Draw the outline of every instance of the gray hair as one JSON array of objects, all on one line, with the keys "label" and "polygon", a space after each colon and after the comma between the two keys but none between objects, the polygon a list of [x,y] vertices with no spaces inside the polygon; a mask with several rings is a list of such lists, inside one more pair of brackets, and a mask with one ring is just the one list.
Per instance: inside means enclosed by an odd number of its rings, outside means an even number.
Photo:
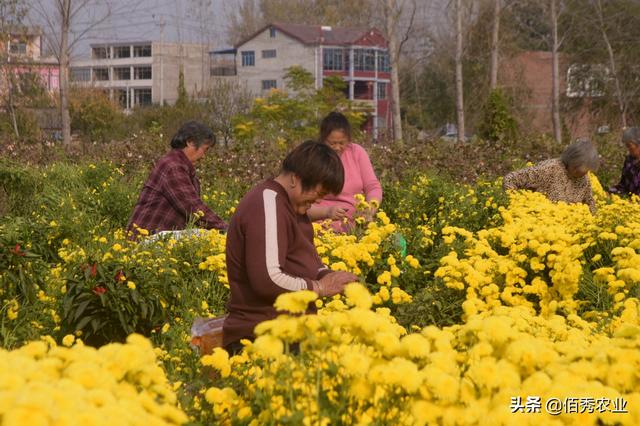
[{"label": "gray hair", "polygon": [[632,143],[636,145],[640,145],[640,127],[631,127],[624,130],[622,136],[622,143],[625,144]]},{"label": "gray hair", "polygon": [[585,167],[592,171],[598,170],[599,164],[599,155],[596,146],[587,139],[580,139],[566,147],[560,158],[567,169]]}]

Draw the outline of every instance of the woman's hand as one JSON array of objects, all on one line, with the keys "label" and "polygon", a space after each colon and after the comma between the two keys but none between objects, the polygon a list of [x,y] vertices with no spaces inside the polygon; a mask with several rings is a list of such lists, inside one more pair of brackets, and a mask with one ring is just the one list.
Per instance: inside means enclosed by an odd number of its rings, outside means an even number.
[{"label": "woman's hand", "polygon": [[338,206],[328,206],[326,212],[326,216],[327,218],[332,220],[333,221],[339,221],[346,217],[346,209],[342,208]]},{"label": "woman's hand", "polygon": [[326,274],[322,279],[313,282],[313,289],[320,297],[331,296],[342,292],[346,284],[358,281],[358,277],[353,273],[342,271],[337,271]]}]

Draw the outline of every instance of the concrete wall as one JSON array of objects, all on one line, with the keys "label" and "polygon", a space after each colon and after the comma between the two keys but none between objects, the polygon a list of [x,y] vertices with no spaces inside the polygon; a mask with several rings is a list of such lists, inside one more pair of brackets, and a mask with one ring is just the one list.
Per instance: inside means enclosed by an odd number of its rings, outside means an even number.
[{"label": "concrete wall", "polygon": [[187,92],[191,95],[195,94],[208,84],[209,70],[208,47],[204,45],[189,44],[153,43],[152,48],[153,61],[152,66],[152,99],[153,103],[161,103],[161,98],[164,103],[173,104],[177,99],[177,92],[180,68],[182,67]]},{"label": "concrete wall", "polygon": [[[240,81],[246,82],[248,88],[254,95],[259,96],[266,94],[262,89],[262,80],[276,80],[277,89],[287,89],[283,79],[286,68],[296,65],[302,66],[315,77],[319,74],[315,70],[319,63],[315,57],[316,48],[307,46],[276,29],[276,37],[271,39],[269,28],[237,49],[236,60],[237,71]],[[255,57],[255,66],[242,66],[242,51],[254,51]],[[276,49],[276,58],[262,58],[262,51]]]}]

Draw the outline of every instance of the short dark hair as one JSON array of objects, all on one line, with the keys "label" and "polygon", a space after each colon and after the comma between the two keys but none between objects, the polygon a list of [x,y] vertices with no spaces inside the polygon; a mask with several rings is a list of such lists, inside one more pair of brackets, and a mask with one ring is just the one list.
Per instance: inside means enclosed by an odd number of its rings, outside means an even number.
[{"label": "short dark hair", "polygon": [[195,121],[188,121],[182,125],[173,137],[171,141],[170,146],[175,149],[181,149],[186,147],[189,142],[193,142],[196,148],[198,148],[203,145],[215,145],[216,139],[212,130],[207,126],[202,123]]},{"label": "short dark hair", "polygon": [[321,183],[324,190],[336,195],[342,191],[344,180],[344,169],[341,161],[337,153],[327,145],[313,140],[307,140],[292,150],[283,161],[282,166],[282,172],[292,173],[300,178],[303,191],[311,190]]},{"label": "short dark hair", "polygon": [[333,112],[329,113],[321,122],[320,127],[320,142],[326,142],[327,138],[332,132],[337,130],[345,133],[349,140],[351,139],[351,126],[346,116],[339,112]]}]

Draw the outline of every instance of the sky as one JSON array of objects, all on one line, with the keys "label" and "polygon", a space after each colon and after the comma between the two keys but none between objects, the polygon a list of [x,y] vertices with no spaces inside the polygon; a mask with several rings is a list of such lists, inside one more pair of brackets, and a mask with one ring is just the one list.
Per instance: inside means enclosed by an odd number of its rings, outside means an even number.
[{"label": "sky", "polygon": [[[75,43],[72,58],[88,58],[90,50],[90,44],[123,41],[161,41],[161,23],[164,22],[164,40],[168,42],[179,42],[209,43],[214,47],[222,47],[227,45],[225,24],[229,15],[234,9],[240,0],[113,0],[108,0],[111,5],[111,12],[104,21],[95,26]],[[54,0],[27,0],[31,9],[26,21],[32,25],[40,25],[46,33],[52,33],[51,27],[58,25],[49,18],[55,15]],[[72,32],[79,34],[85,30],[90,23],[94,23],[107,15],[104,0],[84,0],[88,5],[79,12],[72,24]]]}]

